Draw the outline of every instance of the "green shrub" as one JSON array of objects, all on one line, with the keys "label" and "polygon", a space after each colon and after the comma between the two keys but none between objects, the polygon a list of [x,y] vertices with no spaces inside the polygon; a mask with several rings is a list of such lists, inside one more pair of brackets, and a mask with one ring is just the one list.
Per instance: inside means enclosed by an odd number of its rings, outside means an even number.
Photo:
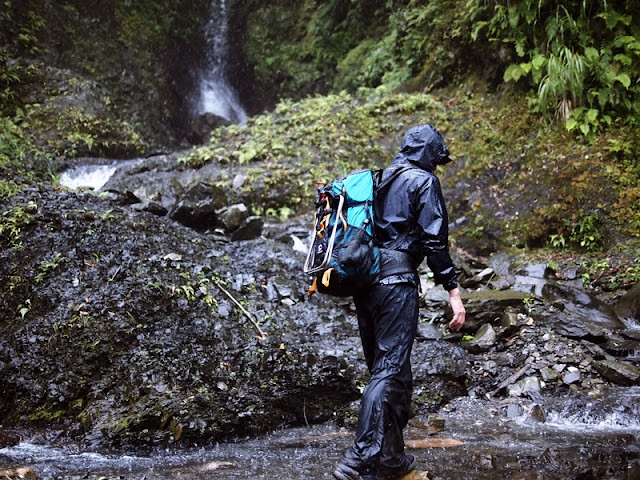
[{"label": "green shrub", "polygon": [[479,0],[472,0],[474,16],[479,17],[472,32],[476,40],[483,31],[487,40],[511,44],[519,60],[512,63],[505,71],[503,80],[516,82],[526,78],[538,93],[533,101],[535,108],[547,116],[555,116],[565,122],[568,130],[577,132],[586,137],[616,121],[636,125],[640,116],[640,4],[636,2],[603,2],[595,0],[526,0],[486,2]]}]

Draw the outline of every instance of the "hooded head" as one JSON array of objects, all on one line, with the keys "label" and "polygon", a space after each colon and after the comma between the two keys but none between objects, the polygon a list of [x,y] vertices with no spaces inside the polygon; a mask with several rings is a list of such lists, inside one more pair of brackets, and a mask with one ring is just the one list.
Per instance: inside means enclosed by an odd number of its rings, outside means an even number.
[{"label": "hooded head", "polygon": [[437,129],[428,124],[423,124],[410,128],[404,136],[400,153],[409,161],[419,167],[432,173],[438,165],[443,165],[451,161],[448,150],[442,137]]}]

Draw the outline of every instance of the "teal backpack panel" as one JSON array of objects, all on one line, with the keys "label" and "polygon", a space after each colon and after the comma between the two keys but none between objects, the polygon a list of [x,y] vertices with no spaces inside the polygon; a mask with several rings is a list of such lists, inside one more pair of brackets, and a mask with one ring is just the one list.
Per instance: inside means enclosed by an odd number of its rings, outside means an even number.
[{"label": "teal backpack panel", "polygon": [[314,238],[305,266],[305,272],[315,276],[318,291],[332,295],[343,296],[353,295],[356,291],[369,285],[374,275],[379,272],[378,250],[373,241],[374,225],[373,204],[374,184],[374,172],[370,170],[359,170],[318,189],[318,194]]}]

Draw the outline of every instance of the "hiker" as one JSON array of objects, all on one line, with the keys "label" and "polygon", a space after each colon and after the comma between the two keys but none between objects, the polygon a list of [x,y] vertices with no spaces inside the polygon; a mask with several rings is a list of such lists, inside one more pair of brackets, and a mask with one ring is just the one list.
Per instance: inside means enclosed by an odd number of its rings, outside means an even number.
[{"label": "hiker", "polygon": [[354,296],[364,356],[371,376],[363,394],[354,442],[334,471],[333,476],[339,480],[383,480],[400,478],[415,469],[416,461],[413,455],[404,453],[403,429],[407,425],[412,391],[412,378],[410,356],[417,328],[419,312],[419,278],[416,269],[425,257],[437,283],[442,285],[449,293],[453,317],[448,328],[457,331],[465,324],[465,310],[458,287],[455,270],[448,249],[448,219],[439,181],[434,173],[437,166],[445,164],[451,160],[443,139],[434,127],[424,124],[412,128],[405,134],[400,152],[395,156],[390,166],[384,170],[382,180],[394,174],[397,169],[403,169],[380,198],[374,200],[376,242],[380,248],[381,271],[370,288]]}]

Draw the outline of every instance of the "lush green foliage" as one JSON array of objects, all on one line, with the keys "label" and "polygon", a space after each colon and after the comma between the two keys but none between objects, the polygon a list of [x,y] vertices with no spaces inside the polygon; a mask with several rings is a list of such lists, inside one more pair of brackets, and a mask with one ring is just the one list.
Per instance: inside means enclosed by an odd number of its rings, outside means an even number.
[{"label": "lush green foliage", "polygon": [[354,92],[360,88],[375,88],[381,85],[391,88],[400,87],[418,77],[421,88],[450,79],[457,62],[463,61],[460,55],[471,41],[469,35],[472,19],[461,6],[463,0],[434,0],[427,2],[408,0],[379,2],[368,0],[331,0],[324,2],[306,0],[295,5],[255,0],[244,2],[247,29],[243,45],[244,54],[253,66],[259,82],[276,82],[280,93],[285,96],[294,96],[311,91],[337,91],[344,89]]},{"label": "lush green foliage", "polygon": [[505,81],[517,81],[525,77],[538,92],[533,105],[541,112],[555,115],[565,121],[568,130],[576,130],[586,136],[618,119],[630,125],[638,125],[640,114],[640,3],[629,1],[574,0],[570,1],[546,0],[490,1],[470,0],[480,20],[475,23],[474,38],[479,38],[481,31],[490,40],[512,45],[518,57],[504,72]]},{"label": "lush green foliage", "polygon": [[[246,126],[233,126],[216,130],[209,145],[195,149],[180,159],[189,167],[199,167],[209,162],[246,166],[250,174],[268,185],[283,184],[291,186],[291,195],[277,199],[278,203],[261,207],[295,207],[302,201],[305,206],[314,198],[316,181],[328,181],[358,168],[381,166],[387,163],[405,131],[411,125],[428,117],[434,122],[444,118],[445,112],[442,104],[428,95],[388,94],[368,97],[364,99],[342,94],[310,98],[297,102],[283,100],[273,112],[251,118]],[[395,137],[398,143],[390,147],[379,142],[386,137]],[[225,179],[227,186],[232,179]],[[247,182],[250,189],[254,182]]]}]

